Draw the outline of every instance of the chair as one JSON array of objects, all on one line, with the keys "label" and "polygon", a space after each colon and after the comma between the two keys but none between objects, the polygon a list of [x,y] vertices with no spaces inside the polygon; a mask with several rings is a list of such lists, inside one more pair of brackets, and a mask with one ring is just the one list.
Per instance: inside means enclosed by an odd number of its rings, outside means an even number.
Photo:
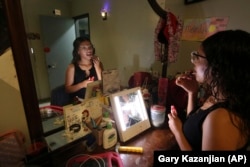
[{"label": "chair", "polygon": [[66,86],[62,85],[57,87],[51,91],[51,105],[60,106],[64,106],[70,104],[70,100],[69,93],[68,95],[65,91],[65,87]]}]

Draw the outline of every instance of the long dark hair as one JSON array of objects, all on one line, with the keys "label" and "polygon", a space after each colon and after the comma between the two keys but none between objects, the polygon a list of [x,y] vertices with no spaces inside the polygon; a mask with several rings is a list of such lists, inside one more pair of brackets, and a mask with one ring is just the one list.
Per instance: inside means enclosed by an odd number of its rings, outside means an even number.
[{"label": "long dark hair", "polygon": [[86,41],[90,42],[93,48],[93,55],[95,52],[95,50],[91,41],[88,37],[79,37],[75,39],[73,43],[73,53],[72,51],[73,58],[71,62],[73,64],[77,64],[80,59],[80,57],[78,53],[79,48],[81,43],[85,41]]},{"label": "long dark hair", "polygon": [[[242,121],[236,126],[241,130],[242,134],[247,134],[249,138],[250,124],[250,34],[242,30],[225,30],[217,33],[209,37],[201,43],[208,62],[208,68],[206,72],[207,77],[210,70],[212,76],[212,80],[209,85],[215,98],[219,98],[218,97],[218,90],[226,99],[228,109],[233,113],[240,117]],[[213,88],[217,87],[217,91]]]}]

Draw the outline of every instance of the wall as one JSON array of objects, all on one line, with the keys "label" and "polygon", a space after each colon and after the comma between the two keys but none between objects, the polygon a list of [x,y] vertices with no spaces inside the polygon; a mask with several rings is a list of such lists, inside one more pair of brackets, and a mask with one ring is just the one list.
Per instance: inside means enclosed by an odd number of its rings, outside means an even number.
[{"label": "wall", "polygon": [[20,92],[17,78],[11,49],[8,49],[4,54],[0,56],[0,75],[1,73],[0,80],[0,90],[1,94],[0,96],[1,100],[0,101],[1,112],[0,130],[0,134],[4,132],[12,129],[16,129],[20,130],[24,133],[26,140],[27,147],[30,143],[28,128],[26,120],[22,101]]},{"label": "wall", "polygon": [[[229,17],[229,21],[228,24],[227,29],[242,29],[250,32],[250,23],[246,21],[250,15],[249,4],[250,6],[250,1],[246,0],[204,0],[204,1],[188,5],[183,5],[183,0],[166,0],[166,9],[167,9],[173,12],[177,15],[184,20],[185,19],[195,18],[220,17]],[[169,74],[173,74],[179,71],[183,71],[192,67],[190,60],[190,52],[197,49],[200,43],[198,42],[182,41],[181,44],[179,57],[177,62],[169,65]]]},{"label": "wall", "polygon": [[[39,14],[51,15],[54,8],[62,10],[62,17],[75,16],[87,13],[90,15],[90,28],[91,38],[97,50],[97,54],[101,59],[106,69],[116,68],[119,69],[122,84],[126,85],[129,78],[134,72],[139,70],[148,71],[151,69],[161,72],[161,62],[154,62],[154,47],[153,43],[154,37],[154,31],[159,18],[150,7],[147,0],[101,0],[69,0],[54,0],[53,2],[50,0],[20,0],[22,1],[26,26],[28,32],[36,32],[40,33],[39,20]],[[228,29],[234,29],[239,28],[250,31],[250,23],[246,22],[246,17],[250,15],[250,11],[247,7],[250,5],[250,1],[244,0],[207,0],[189,5],[184,5],[184,0],[157,0],[161,6],[165,5],[166,9],[171,11],[182,19],[191,18],[203,18],[217,16],[230,16]],[[35,68],[34,72],[38,74],[35,78],[38,86],[38,94],[40,98],[45,98],[49,96],[47,74],[42,44],[41,40],[28,41],[31,47],[35,48],[35,55],[31,55],[31,59],[37,61],[33,65]],[[179,72],[192,68],[190,61],[190,52],[197,49],[199,42],[182,41],[180,47],[178,58],[176,63],[169,64],[168,69],[168,75],[172,75]],[[100,11],[106,3],[110,8],[108,19],[105,21],[101,20]]]}]

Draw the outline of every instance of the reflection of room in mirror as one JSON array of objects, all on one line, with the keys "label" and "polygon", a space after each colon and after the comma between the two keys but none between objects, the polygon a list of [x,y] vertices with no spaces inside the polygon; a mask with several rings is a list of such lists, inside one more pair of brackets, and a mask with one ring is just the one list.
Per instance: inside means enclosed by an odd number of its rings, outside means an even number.
[{"label": "reflection of room in mirror", "polygon": [[151,126],[147,112],[142,95],[140,87],[136,87],[134,88],[128,89],[118,92],[114,93],[110,95],[110,99],[113,113],[115,120],[119,136],[121,141],[124,142],[130,139],[139,134],[145,130],[151,127]]},{"label": "reflection of room in mirror", "polygon": [[89,13],[78,16],[74,17],[75,21],[76,35],[76,37],[81,37],[79,36],[86,37],[90,38],[89,23],[89,14],[87,14]]},{"label": "reflection of room in mirror", "polygon": [[129,127],[142,120],[142,116],[140,112],[138,112],[139,107],[138,104],[140,104],[139,101],[137,94],[138,93],[131,93],[119,97],[119,101],[120,101],[121,108],[123,115],[124,122],[126,127]]}]

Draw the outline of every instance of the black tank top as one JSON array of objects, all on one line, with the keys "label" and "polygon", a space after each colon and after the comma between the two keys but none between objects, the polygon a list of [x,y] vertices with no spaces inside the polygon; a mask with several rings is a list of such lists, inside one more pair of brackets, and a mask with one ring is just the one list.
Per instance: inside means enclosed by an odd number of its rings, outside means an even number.
[{"label": "black tank top", "polygon": [[[73,85],[77,84],[83,81],[88,79],[89,77],[93,77],[94,75],[94,79],[95,81],[98,80],[96,71],[93,64],[92,65],[91,69],[90,70],[89,69],[90,73],[91,74],[87,75],[85,70],[82,70],[79,66],[75,64],[74,66],[75,68],[74,78],[74,82]],[[83,88],[78,91],[70,94],[71,102],[74,98],[74,97],[78,96],[80,98],[84,99],[86,88]]]},{"label": "black tank top", "polygon": [[[217,103],[205,110],[203,110],[199,108],[198,110],[194,110],[191,112],[186,120],[183,125],[183,131],[186,138],[191,146],[193,150],[201,150],[202,148],[202,126],[204,121],[208,114],[218,108],[225,108],[226,104],[224,103]],[[246,148],[246,146],[244,146],[241,150],[245,150]]]}]

